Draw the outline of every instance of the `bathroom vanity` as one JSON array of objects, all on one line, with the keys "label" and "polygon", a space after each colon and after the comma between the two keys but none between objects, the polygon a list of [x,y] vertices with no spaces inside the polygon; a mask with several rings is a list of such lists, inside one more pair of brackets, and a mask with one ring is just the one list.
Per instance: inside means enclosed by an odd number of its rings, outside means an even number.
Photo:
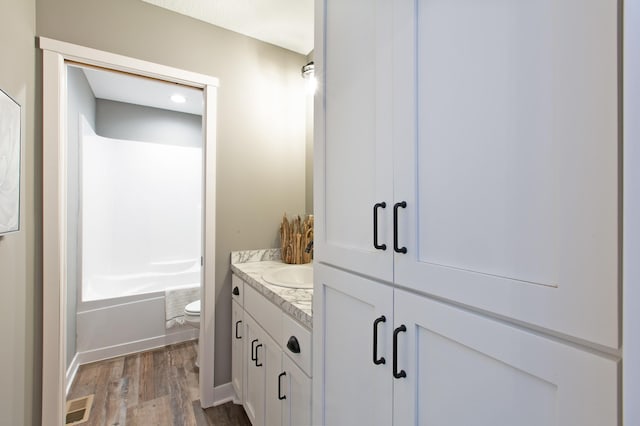
[{"label": "bathroom vanity", "polygon": [[311,390],[312,386],[311,343],[312,318],[311,314],[312,288],[292,288],[269,284],[262,276],[284,267],[290,267],[280,261],[278,250],[232,252],[232,382],[237,398],[236,402],[241,403],[254,426],[291,425],[311,424]]}]

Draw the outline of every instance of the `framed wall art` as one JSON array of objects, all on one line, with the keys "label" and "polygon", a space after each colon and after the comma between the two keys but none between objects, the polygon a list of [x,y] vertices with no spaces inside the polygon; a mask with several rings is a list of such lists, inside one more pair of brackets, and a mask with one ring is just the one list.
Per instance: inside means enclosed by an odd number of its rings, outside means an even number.
[{"label": "framed wall art", "polygon": [[0,88],[0,236],[8,233],[17,232],[20,228],[20,174],[21,152],[21,106],[5,92]]}]

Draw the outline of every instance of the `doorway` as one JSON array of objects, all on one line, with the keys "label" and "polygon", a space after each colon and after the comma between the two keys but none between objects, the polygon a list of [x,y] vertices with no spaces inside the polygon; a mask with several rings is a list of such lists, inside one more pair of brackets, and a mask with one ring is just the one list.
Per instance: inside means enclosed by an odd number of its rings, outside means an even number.
[{"label": "doorway", "polygon": [[203,100],[202,123],[202,216],[201,224],[202,246],[202,269],[200,339],[200,388],[201,402],[204,407],[213,405],[214,337],[215,283],[215,139],[217,79],[212,77],[40,37],[39,43],[43,53],[43,200],[43,272],[43,419],[59,419],[57,424],[62,424],[67,386],[66,369],[68,364],[67,341],[67,311],[68,291],[67,284],[73,272],[69,270],[69,250],[71,243],[68,232],[69,199],[72,195],[68,189],[69,176],[68,148],[68,103],[67,88],[69,64],[140,77],[151,81],[171,83],[202,91]]}]

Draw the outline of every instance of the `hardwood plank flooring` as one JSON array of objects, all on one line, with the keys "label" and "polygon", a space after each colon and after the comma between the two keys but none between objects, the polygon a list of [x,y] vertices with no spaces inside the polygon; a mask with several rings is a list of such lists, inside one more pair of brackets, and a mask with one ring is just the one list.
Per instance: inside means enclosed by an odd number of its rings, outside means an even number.
[{"label": "hardwood plank flooring", "polygon": [[195,342],[185,342],[146,352],[138,353],[80,366],[68,396],[69,400],[95,394],[93,406],[87,425],[109,426],[252,426],[241,405],[229,403],[203,410],[199,404],[198,371],[195,367],[196,351]]}]

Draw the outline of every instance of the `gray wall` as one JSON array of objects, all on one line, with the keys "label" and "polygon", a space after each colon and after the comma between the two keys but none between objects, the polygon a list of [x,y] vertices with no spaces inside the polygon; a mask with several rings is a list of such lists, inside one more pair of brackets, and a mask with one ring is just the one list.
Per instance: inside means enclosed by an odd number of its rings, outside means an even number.
[{"label": "gray wall", "polygon": [[37,0],[37,31],[39,35],[218,77],[221,81],[218,94],[217,135],[216,336],[215,383],[219,385],[230,381],[231,293],[229,261],[231,250],[266,248],[278,246],[278,228],[283,211],[292,214],[305,212],[305,104],[303,82],[299,71],[306,61],[304,56],[135,0]]},{"label": "gray wall", "polygon": [[[305,138],[306,142],[305,165],[305,204],[306,214],[313,214],[313,143],[313,128],[314,106],[314,97],[308,94],[306,101],[306,131]],[[314,60],[314,54],[312,50],[306,57],[306,63]]]},{"label": "gray wall", "polygon": [[96,104],[94,95],[83,72],[75,67],[68,67],[68,75],[67,79],[68,91],[68,161],[67,165],[68,175],[67,232],[69,256],[67,258],[67,355],[66,364],[68,369],[76,353],[76,313],[79,277],[80,277],[79,228],[78,222],[80,217],[79,206],[79,152],[79,114],[84,115],[89,123],[95,128]]},{"label": "gray wall", "polygon": [[96,133],[104,137],[160,143],[175,145],[202,147],[202,117],[197,115],[159,109],[101,99],[97,99]]},{"label": "gray wall", "polygon": [[21,219],[21,231],[0,238],[0,339],[2,346],[0,353],[0,375],[2,382],[0,389],[0,423],[8,425],[34,425],[40,423],[41,389],[42,288],[41,283],[41,201],[41,147],[39,131],[36,138],[36,128],[40,129],[39,119],[40,104],[36,100],[35,0],[1,0],[0,5],[2,20],[0,27],[0,55],[3,59],[0,68],[0,88],[9,93],[22,107]]}]

